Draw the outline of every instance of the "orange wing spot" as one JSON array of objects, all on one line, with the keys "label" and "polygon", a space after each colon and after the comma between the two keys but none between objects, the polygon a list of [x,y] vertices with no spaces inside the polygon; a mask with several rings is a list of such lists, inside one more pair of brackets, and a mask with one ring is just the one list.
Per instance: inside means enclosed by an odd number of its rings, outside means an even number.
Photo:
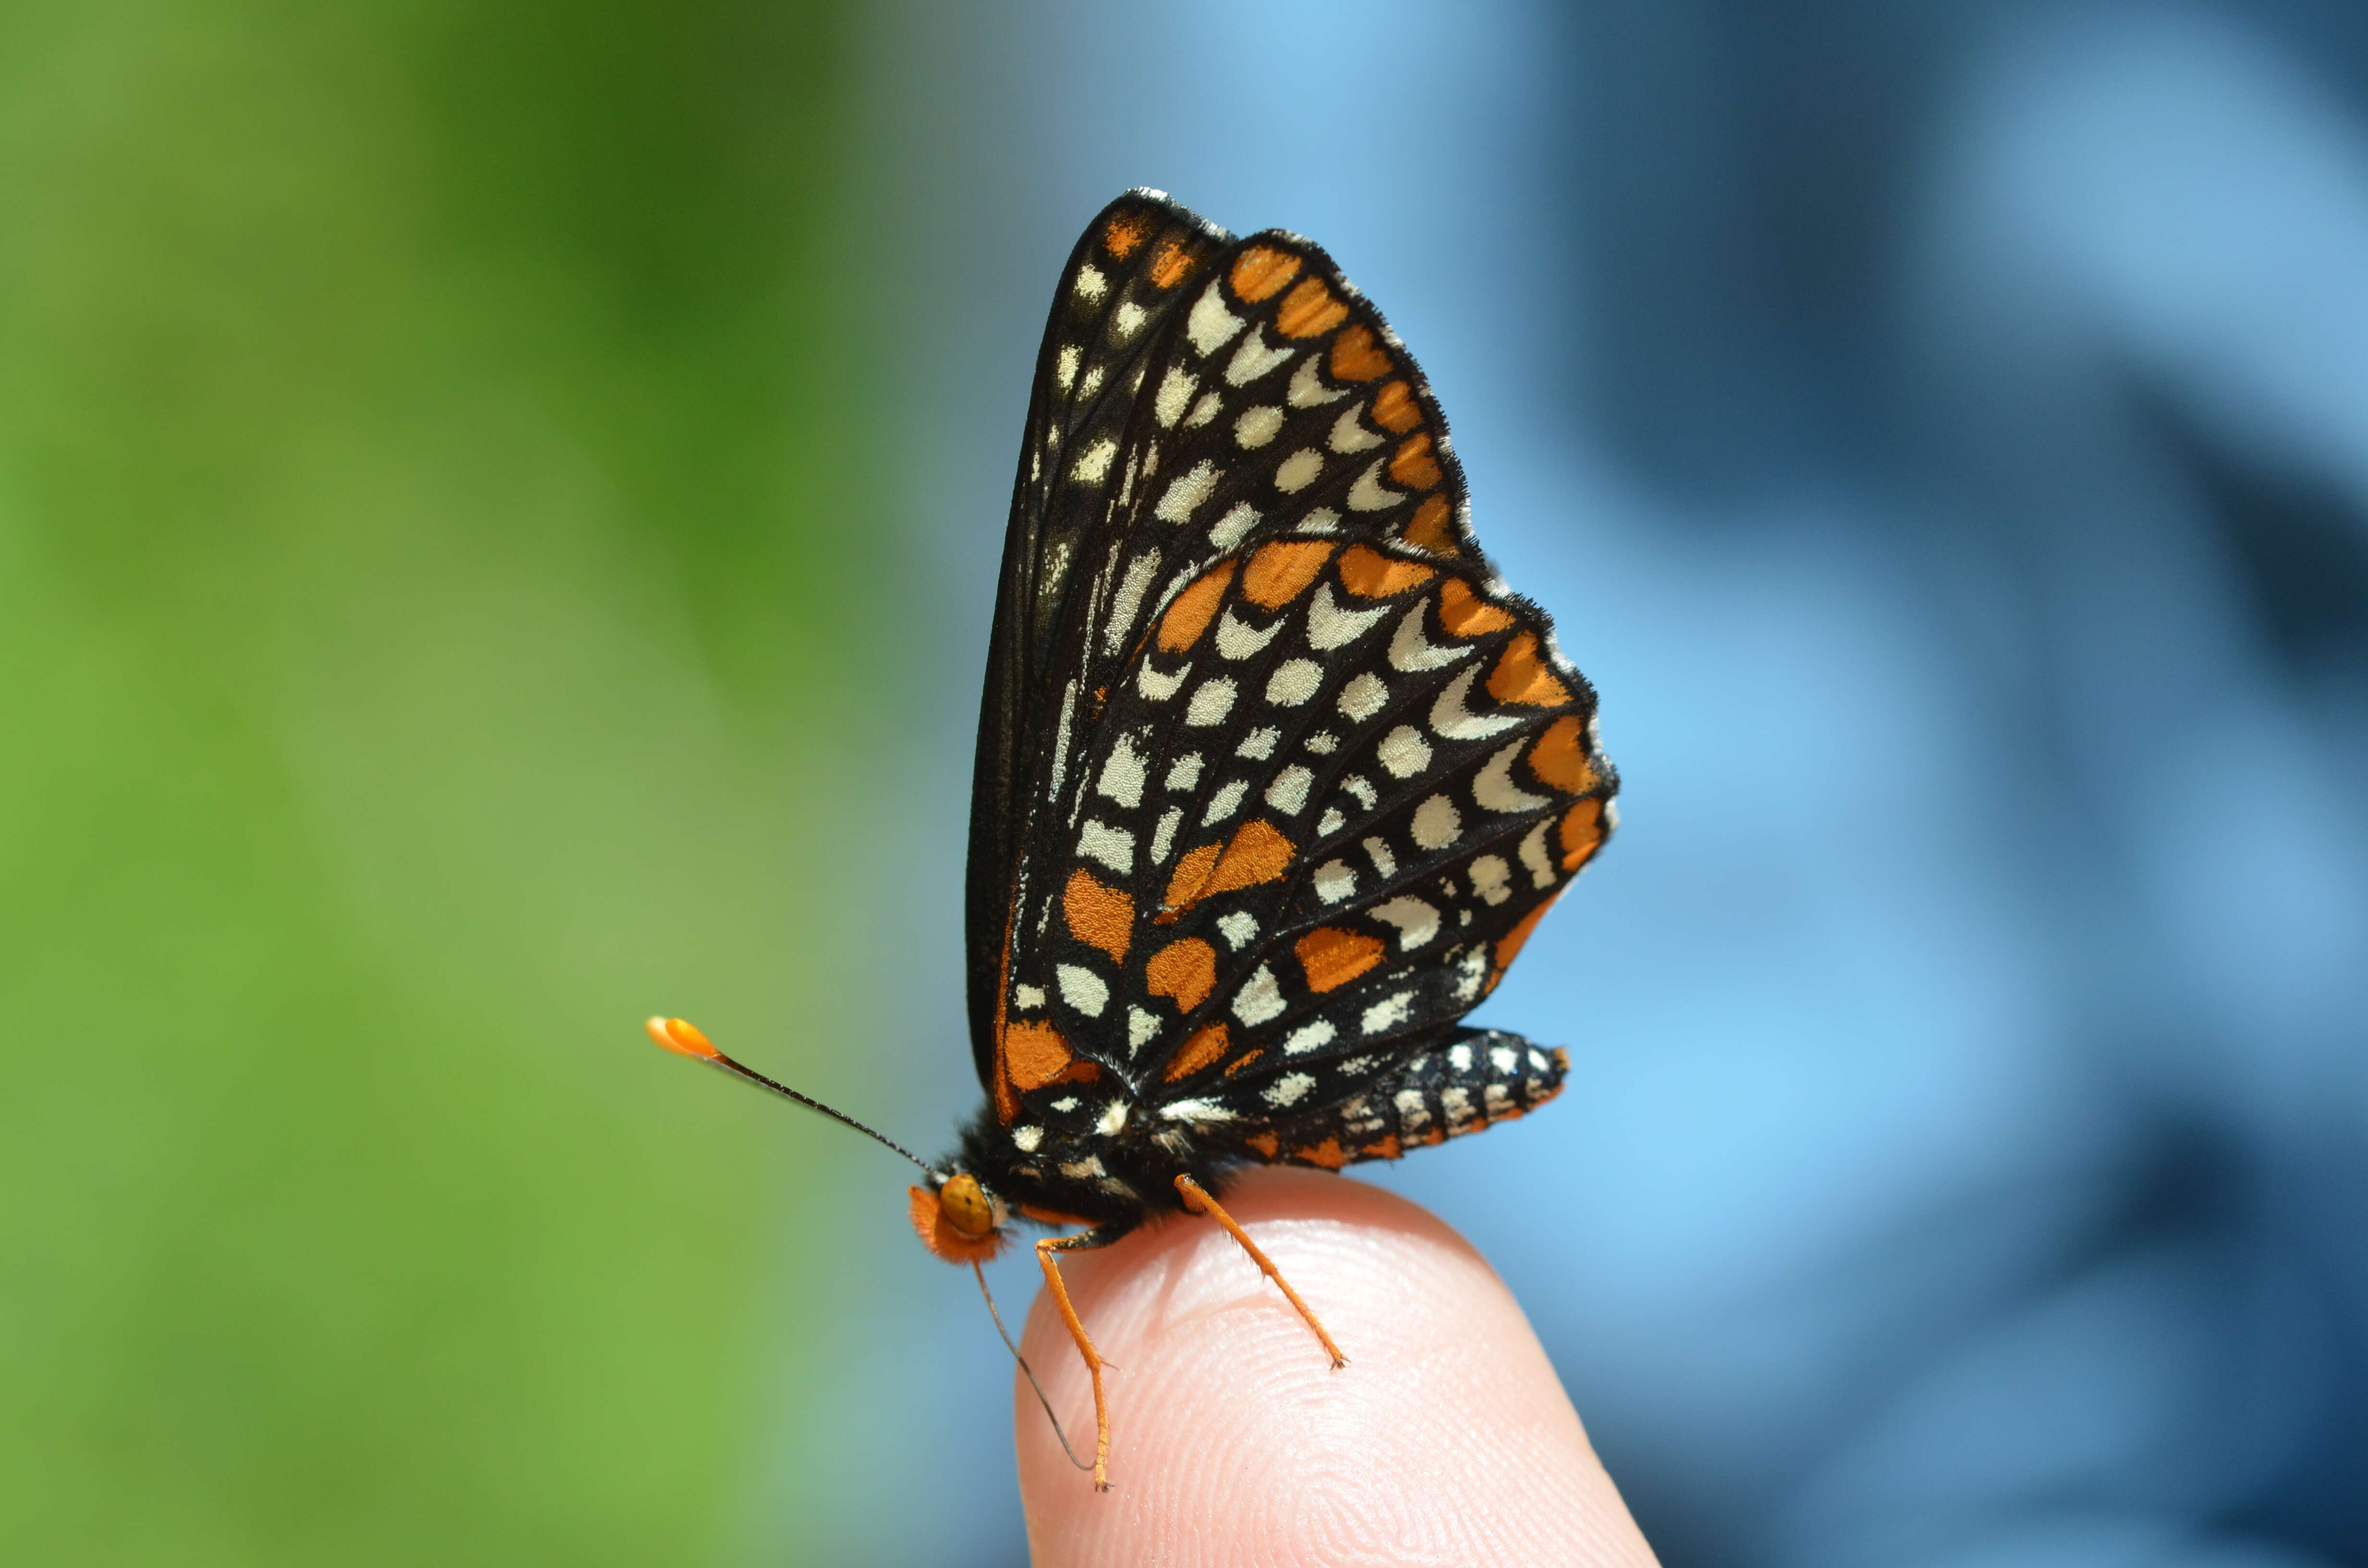
[{"label": "orange wing spot", "polygon": [[1602,822],[1603,803],[1599,798],[1577,802],[1565,813],[1559,829],[1559,835],[1564,853],[1562,862],[1565,871],[1577,871],[1600,846],[1605,835]]},{"label": "orange wing spot", "polygon": [[1600,778],[1586,755],[1585,725],[1577,717],[1565,715],[1548,727],[1528,755],[1531,772],[1542,781],[1563,792],[1577,794],[1595,788]]},{"label": "orange wing spot", "polygon": [[1197,902],[1223,852],[1221,845],[1210,844],[1192,850],[1179,859],[1162,902],[1162,909],[1153,917],[1156,925],[1172,925],[1178,915]]},{"label": "orange wing spot", "polygon": [[1269,1131],[1251,1135],[1244,1140],[1245,1143],[1266,1158],[1271,1160],[1278,1155],[1280,1148],[1278,1136]]},{"label": "orange wing spot", "polygon": [[1494,973],[1490,983],[1492,989],[1518,956],[1540,921],[1554,901],[1554,897],[1548,897],[1538,903],[1502,938],[1496,943]]},{"label": "orange wing spot", "polygon": [[1161,290],[1172,288],[1192,271],[1197,264],[1196,259],[1177,241],[1171,239],[1164,242],[1147,274],[1150,283]]},{"label": "orange wing spot", "polygon": [[1228,1029],[1223,1022],[1209,1025],[1193,1034],[1184,1044],[1164,1072],[1163,1078],[1171,1082],[1189,1076],[1222,1059],[1231,1046]]},{"label": "orange wing spot", "polygon": [[1261,301],[1281,290],[1300,271],[1303,258],[1290,252],[1265,245],[1254,245],[1246,250],[1236,260],[1229,276],[1234,291],[1246,301]]},{"label": "orange wing spot", "polygon": [[1316,993],[1327,993],[1365,973],[1382,961],[1386,944],[1379,937],[1338,927],[1319,927],[1300,937],[1293,949],[1304,971],[1309,987]]},{"label": "orange wing spot", "polygon": [[1573,701],[1572,694],[1547,666],[1541,656],[1537,636],[1525,631],[1509,642],[1487,681],[1487,689],[1498,702],[1551,708]]},{"label": "orange wing spot", "polygon": [[1420,504],[1401,536],[1407,543],[1439,553],[1453,555],[1461,553],[1452,536],[1449,521],[1452,509],[1444,494],[1432,494]]},{"label": "orange wing spot", "polygon": [[1204,1001],[1215,983],[1216,956],[1212,946],[1199,937],[1184,937],[1170,943],[1151,957],[1145,967],[1146,986],[1151,994],[1174,998],[1181,1013],[1190,1014]]},{"label": "orange wing spot", "polygon": [[685,1019],[655,1017],[646,1020],[645,1028],[654,1041],[664,1049],[700,1060],[715,1061],[722,1055],[697,1028]]},{"label": "orange wing spot", "polygon": [[1070,933],[1080,941],[1108,953],[1114,962],[1123,962],[1131,946],[1134,907],[1132,897],[1123,891],[1099,882],[1092,874],[1081,869],[1073,872],[1064,890],[1064,910]]},{"label": "orange wing spot", "polygon": [[1337,1137],[1328,1137],[1319,1144],[1296,1148],[1292,1151],[1292,1157],[1303,1162],[1337,1171],[1348,1163],[1347,1156]]},{"label": "orange wing spot", "polygon": [[1386,374],[1394,368],[1392,359],[1380,348],[1371,329],[1359,324],[1345,330],[1335,339],[1330,357],[1330,373],[1335,380],[1346,382],[1366,382]]},{"label": "orange wing spot", "polygon": [[1009,1081],[1018,1090],[1031,1091],[1059,1079],[1076,1059],[1064,1039],[1052,1025],[1037,1022],[1008,1024],[1004,1034],[1006,1070]]},{"label": "orange wing spot", "polygon": [[1386,556],[1362,544],[1351,545],[1340,557],[1338,570],[1343,584],[1352,593],[1367,598],[1391,597],[1436,576],[1435,569]]},{"label": "orange wing spot", "polygon": [[1172,653],[1184,651],[1194,644],[1214,617],[1235,572],[1235,563],[1228,559],[1178,593],[1163,617],[1157,637],[1161,651]]},{"label": "orange wing spot", "polygon": [[1322,281],[1312,277],[1299,283],[1285,299],[1275,322],[1278,329],[1286,337],[1304,338],[1320,335],[1339,324],[1348,315],[1348,305],[1334,296]]},{"label": "orange wing spot", "polygon": [[1249,560],[1242,579],[1242,596],[1251,603],[1268,610],[1280,608],[1307,590],[1337,547],[1325,541],[1275,541],[1263,545]]},{"label": "orange wing spot", "polygon": [[1122,260],[1133,252],[1151,232],[1152,221],[1147,214],[1134,213],[1114,218],[1104,232],[1103,242],[1106,249],[1115,257]]},{"label": "orange wing spot", "polygon": [[1295,846],[1268,821],[1260,817],[1245,824],[1233,837],[1199,895],[1203,898],[1279,880],[1295,855]]},{"label": "orange wing spot", "polygon": [[1260,1059],[1264,1053],[1263,1048],[1253,1048],[1228,1064],[1224,1076],[1231,1078]]},{"label": "orange wing spot", "polygon": [[1502,631],[1515,623],[1509,611],[1483,600],[1464,581],[1451,578],[1441,587],[1438,613],[1441,626],[1449,634],[1468,640]]},{"label": "orange wing spot", "polygon": [[945,1213],[937,1192],[918,1186],[908,1187],[910,1218],[922,1244],[935,1256],[953,1264],[991,1261],[1001,1250],[1006,1240],[1001,1231],[992,1231],[983,1237],[967,1237],[954,1226]]},{"label": "orange wing spot", "polygon": [[1420,421],[1421,412],[1407,381],[1400,380],[1388,383],[1375,395],[1372,414],[1374,423],[1394,433],[1404,434]]},{"label": "orange wing spot", "polygon": [[1440,468],[1432,454],[1432,437],[1428,431],[1415,434],[1401,444],[1391,463],[1388,471],[1393,481],[1403,487],[1415,490],[1429,490],[1437,486],[1442,476]]},{"label": "orange wing spot", "polygon": [[1400,1158],[1403,1152],[1398,1135],[1391,1134],[1372,1143],[1364,1146],[1358,1151],[1359,1158],[1395,1160]]}]

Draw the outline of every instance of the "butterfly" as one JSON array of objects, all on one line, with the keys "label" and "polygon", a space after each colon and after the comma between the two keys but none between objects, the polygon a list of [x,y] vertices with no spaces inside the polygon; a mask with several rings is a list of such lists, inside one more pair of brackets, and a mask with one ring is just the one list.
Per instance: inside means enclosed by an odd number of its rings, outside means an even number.
[{"label": "butterfly", "polygon": [[[1594,691],[1560,652],[1544,611],[1510,592],[1479,547],[1444,419],[1411,355],[1319,246],[1281,230],[1237,239],[1156,191],[1133,190],[1091,222],[1062,271],[1040,353],[1006,536],[978,731],[967,857],[966,968],[971,1048],[986,1100],[949,1154],[909,1191],[911,1221],[933,1255],[977,1267],[1023,1222],[1066,1232],[1033,1243],[1048,1289],[1091,1376],[1096,1413],[1095,1485],[1107,1487],[1110,1423],[1100,1358],[1064,1286],[1060,1255],[1110,1244],[1162,1212],[1204,1213],[1227,1230],[1305,1320],[1338,1368],[1346,1360],[1318,1318],[1219,1202],[1229,1174],[1258,1163],[1338,1170],[1516,1119],[1560,1092],[1568,1059],[1504,1030],[1461,1027],[1612,829],[1616,776],[1598,744]],[[732,1062],[681,1019],[652,1019],[653,1037],[859,1127],[851,1119]]]}]

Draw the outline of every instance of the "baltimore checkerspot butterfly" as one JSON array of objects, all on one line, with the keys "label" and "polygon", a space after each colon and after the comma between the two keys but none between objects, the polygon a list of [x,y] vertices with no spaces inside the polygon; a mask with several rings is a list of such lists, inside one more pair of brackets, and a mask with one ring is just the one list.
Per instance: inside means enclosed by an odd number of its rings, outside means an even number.
[{"label": "baltimore checkerspot butterfly", "polygon": [[[1108,1244],[1165,1210],[1209,1215],[1232,1233],[1343,1364],[1321,1322],[1218,1203],[1229,1173],[1254,1162],[1340,1168],[1513,1119],[1559,1092],[1567,1059],[1505,1031],[1460,1027],[1611,829],[1616,778],[1596,742],[1594,692],[1558,650],[1545,613],[1508,590],[1473,536],[1465,485],[1441,415],[1410,354],[1317,245],[1277,230],[1237,240],[1156,191],[1134,190],[1093,220],[1063,271],[1040,353],[1006,540],[977,740],[966,893],[968,1005],[973,1059],[987,1101],[944,1159],[910,1193],[912,1221],[931,1253],[976,1267],[1020,1221],[1071,1233],[1034,1243],[1048,1288],[1093,1378],[1097,1484],[1106,1484],[1109,1425],[1099,1358],[1063,1286],[1058,1254]],[[655,1039],[860,1126],[726,1058],[682,1020],[652,1019]]]}]

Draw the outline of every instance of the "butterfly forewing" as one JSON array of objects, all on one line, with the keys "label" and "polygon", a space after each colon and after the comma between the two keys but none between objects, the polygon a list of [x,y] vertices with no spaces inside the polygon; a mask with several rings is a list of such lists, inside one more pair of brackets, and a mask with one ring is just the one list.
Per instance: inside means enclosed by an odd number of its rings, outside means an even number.
[{"label": "butterfly forewing", "polygon": [[[1108,1074],[1165,1120],[1252,1156],[1337,1164],[1418,1131],[1402,1126],[1355,1143],[1376,1094],[1445,1130],[1454,1096],[1489,1094],[1518,1109],[1559,1081],[1559,1066],[1463,1083],[1451,1060],[1455,1021],[1492,988],[1545,907],[1602,840],[1613,779],[1593,740],[1593,693],[1559,654],[1542,612],[1505,593],[1469,531],[1466,497],[1440,415],[1406,350],[1316,246],[1284,233],[1221,244],[1188,212],[1138,192],[1104,213],[1081,244],[1053,312],[1015,505],[1005,569],[973,806],[971,941],[974,1037],[999,1116],[1060,1120],[1105,1113],[1110,1096],[1078,1088]],[[1096,237],[1141,224],[1143,244],[1172,233],[1190,273],[1119,343],[1113,315],[1076,302],[1087,270],[1117,299]],[[1076,390],[1098,364],[1105,369],[1090,408]],[[1062,445],[1079,481],[1049,480]]]}]

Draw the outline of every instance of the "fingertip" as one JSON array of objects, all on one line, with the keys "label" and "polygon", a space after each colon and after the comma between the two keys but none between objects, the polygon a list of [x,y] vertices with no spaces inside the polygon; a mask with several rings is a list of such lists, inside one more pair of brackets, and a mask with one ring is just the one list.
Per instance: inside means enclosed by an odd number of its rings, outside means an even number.
[{"label": "fingertip", "polygon": [[[1210,1220],[1176,1215],[1105,1250],[1063,1259],[1072,1301],[1104,1358],[1112,1433],[1108,1494],[1070,1466],[1031,1392],[1016,1385],[1019,1471],[1034,1562],[1043,1565],[1152,1560],[1216,1564],[1494,1561],[1634,1564],[1653,1561],[1518,1305],[1483,1258],[1434,1215],[1380,1188],[1314,1172],[1258,1168],[1241,1176],[1222,1199],[1331,1332],[1351,1364],[1336,1369],[1304,1323],[1226,1233]],[[1094,1420],[1089,1380],[1063,1323],[1041,1296],[1023,1333],[1024,1348],[1078,1452],[1090,1456]]]}]

